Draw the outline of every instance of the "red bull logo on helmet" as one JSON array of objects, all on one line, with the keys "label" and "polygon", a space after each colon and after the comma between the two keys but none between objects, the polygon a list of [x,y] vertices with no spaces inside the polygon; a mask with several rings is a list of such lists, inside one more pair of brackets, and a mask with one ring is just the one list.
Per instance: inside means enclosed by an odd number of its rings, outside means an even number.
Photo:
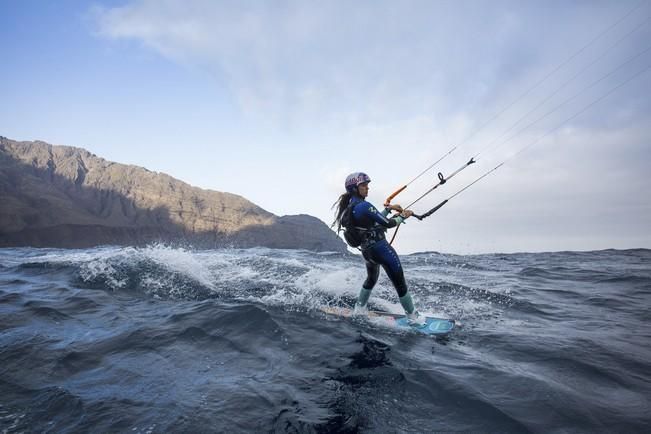
[{"label": "red bull logo on helmet", "polygon": [[358,185],[363,183],[370,182],[371,180],[369,176],[364,173],[360,172],[357,172],[350,175],[346,178],[345,185],[346,189],[350,189],[349,188],[358,186]]}]

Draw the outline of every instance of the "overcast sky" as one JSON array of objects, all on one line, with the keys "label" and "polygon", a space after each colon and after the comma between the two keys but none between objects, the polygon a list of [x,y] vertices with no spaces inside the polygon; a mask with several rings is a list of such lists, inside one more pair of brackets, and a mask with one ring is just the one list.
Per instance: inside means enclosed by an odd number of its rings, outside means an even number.
[{"label": "overcast sky", "polygon": [[423,213],[505,159],[506,164],[455,198],[423,223],[411,218],[401,230],[395,245],[400,253],[435,250],[455,253],[578,250],[651,246],[651,1],[278,1],[146,0],[93,2],[0,1],[0,134],[16,140],[42,140],[55,144],[83,147],[102,157],[166,173],[198,187],[237,193],[277,215],[307,213],[332,222],[331,204],[342,191],[346,174],[362,170],[372,177],[369,201],[380,206],[385,197],[458,144],[459,148],[393,201],[405,205],[435,184],[437,172],[449,174],[479,152],[479,160],[412,208]]}]

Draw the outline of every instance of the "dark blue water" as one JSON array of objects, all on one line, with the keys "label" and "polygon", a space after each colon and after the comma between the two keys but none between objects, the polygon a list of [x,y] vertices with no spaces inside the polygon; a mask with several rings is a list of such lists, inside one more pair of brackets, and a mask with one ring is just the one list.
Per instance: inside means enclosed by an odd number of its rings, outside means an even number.
[{"label": "dark blue water", "polygon": [[[351,305],[365,274],[360,257],[267,249],[194,251],[156,246],[144,249],[108,248],[86,250],[0,249],[0,431],[5,432],[423,432],[446,431],[501,432],[650,432],[651,424],[651,250],[461,256],[430,253],[402,257],[407,278],[420,310],[459,320],[460,327],[446,339],[436,339],[364,321],[325,317],[318,308],[325,305]],[[394,291],[384,275],[370,300],[373,308],[400,312]]]}]

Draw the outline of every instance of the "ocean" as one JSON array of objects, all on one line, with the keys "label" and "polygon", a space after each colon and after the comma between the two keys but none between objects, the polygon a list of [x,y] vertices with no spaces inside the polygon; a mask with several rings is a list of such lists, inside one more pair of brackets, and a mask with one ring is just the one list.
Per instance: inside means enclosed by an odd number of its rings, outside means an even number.
[{"label": "ocean", "polygon": [[[195,250],[159,245],[142,248],[108,247],[78,250],[21,248],[0,250],[0,430],[4,433],[33,432],[126,432],[130,433],[205,432],[501,432],[588,433],[592,432],[651,432],[651,250],[459,255],[430,252],[401,256],[406,277],[419,311],[457,320],[457,327],[449,336],[434,338],[360,318],[348,319],[324,315],[320,307],[352,305],[366,273],[360,256],[292,250],[248,249]],[[400,312],[397,295],[383,272],[370,300],[372,309]]]}]

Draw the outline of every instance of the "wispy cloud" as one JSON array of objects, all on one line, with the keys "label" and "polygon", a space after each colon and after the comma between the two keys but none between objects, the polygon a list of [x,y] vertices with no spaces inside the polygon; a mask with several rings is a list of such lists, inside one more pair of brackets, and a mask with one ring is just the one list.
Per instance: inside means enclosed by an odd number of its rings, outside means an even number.
[{"label": "wispy cloud", "polygon": [[385,121],[423,113],[439,114],[465,110],[468,106],[484,104],[486,98],[495,96],[508,78],[508,83],[517,83],[539,60],[534,37],[526,35],[521,8],[514,3],[507,8],[477,8],[475,3],[417,2],[402,3],[388,2],[219,2],[199,0],[169,1],[137,1],[118,8],[96,8],[94,13],[100,34],[110,38],[135,40],[171,59],[186,64],[207,68],[226,79],[235,92],[243,109],[255,113],[273,113],[301,120],[318,117],[358,123],[368,120]]}]

